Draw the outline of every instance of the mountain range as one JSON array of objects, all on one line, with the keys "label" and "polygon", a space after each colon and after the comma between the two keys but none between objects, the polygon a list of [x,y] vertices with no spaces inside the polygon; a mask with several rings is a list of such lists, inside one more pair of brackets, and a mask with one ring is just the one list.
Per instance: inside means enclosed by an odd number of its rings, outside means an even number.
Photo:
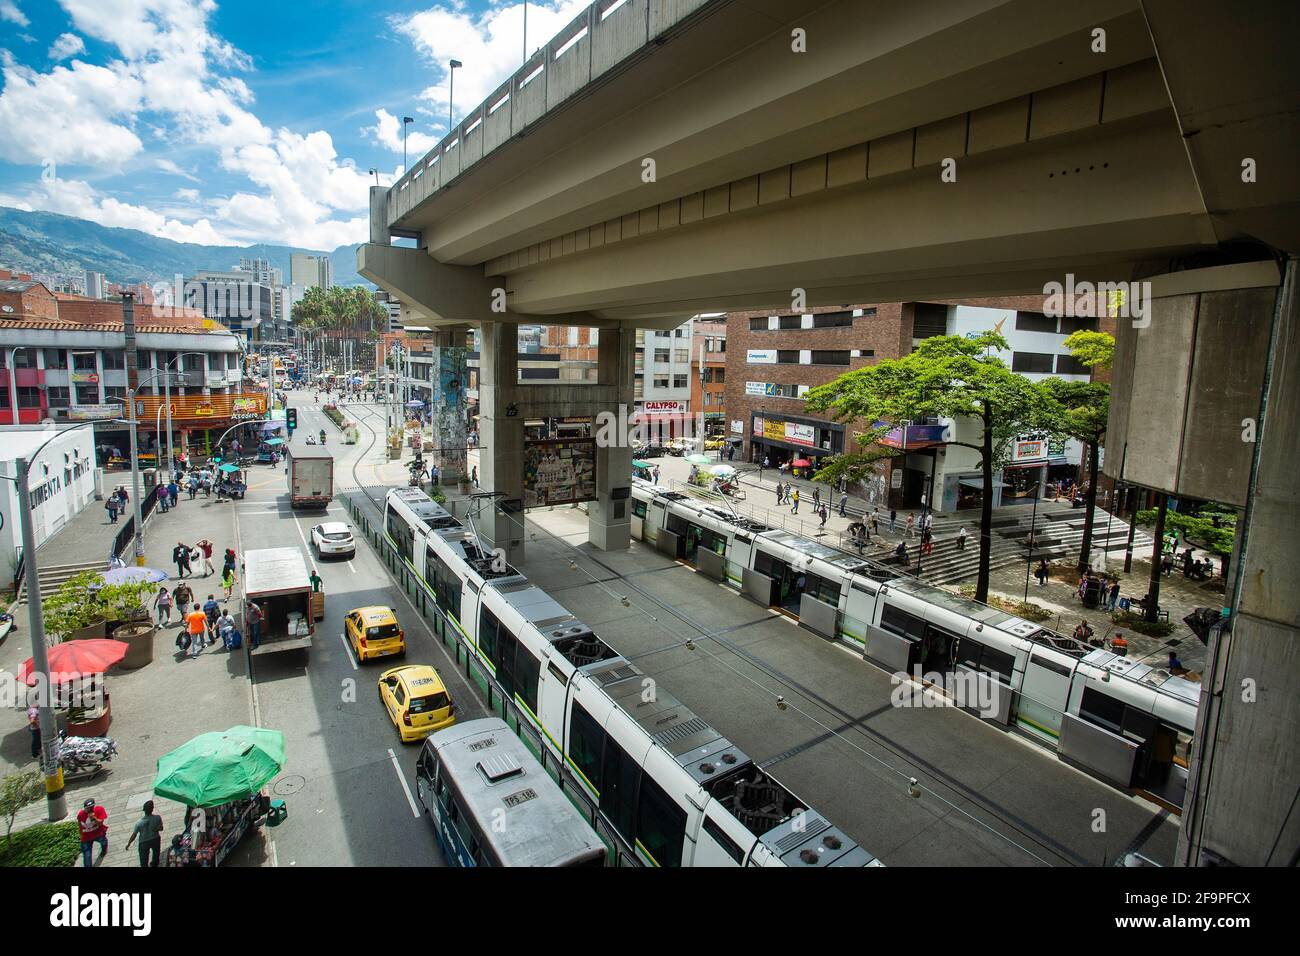
[{"label": "mountain range", "polygon": [[235,267],[241,257],[263,258],[289,278],[291,253],[328,254],[333,264],[336,285],[370,284],[356,273],[356,244],[341,246],[331,251],[265,244],[245,246],[214,246],[178,242],[129,228],[107,227],[91,221],[52,213],[0,206],[0,267],[17,272],[61,273],[76,276],[87,270],[103,273],[108,281],[122,283],[172,281],[177,273],[187,277],[200,270],[228,270]]}]

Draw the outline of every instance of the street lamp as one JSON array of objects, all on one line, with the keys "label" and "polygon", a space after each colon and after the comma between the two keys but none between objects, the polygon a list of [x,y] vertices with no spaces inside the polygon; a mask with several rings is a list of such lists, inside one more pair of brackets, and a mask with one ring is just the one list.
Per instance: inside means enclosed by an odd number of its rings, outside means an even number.
[{"label": "street lamp", "polygon": [[[45,636],[36,545],[29,482],[31,465],[51,441],[73,430],[94,425],[94,420],[54,431],[52,435],[27,457],[17,459],[15,480],[18,512],[21,520],[25,588],[27,597],[29,629],[33,660],[32,670],[37,679],[37,699],[41,740],[41,767],[45,778],[48,818],[52,823],[68,816],[62,772],[58,762],[58,730],[51,699],[48,651]],[[134,438],[135,422],[111,418],[114,423],[129,423]],[[139,510],[137,494],[137,523]]]},{"label": "street lamp", "polygon": [[453,59],[449,61],[449,106],[448,129],[448,135],[450,135],[452,129],[452,125],[454,98],[454,70],[463,66],[460,61]]},{"label": "street lamp", "polygon": [[[403,136],[403,174],[407,171],[408,167],[407,158],[407,131],[409,124],[414,123],[414,118],[405,115],[402,120]],[[377,172],[376,174],[376,182],[378,182]]]}]

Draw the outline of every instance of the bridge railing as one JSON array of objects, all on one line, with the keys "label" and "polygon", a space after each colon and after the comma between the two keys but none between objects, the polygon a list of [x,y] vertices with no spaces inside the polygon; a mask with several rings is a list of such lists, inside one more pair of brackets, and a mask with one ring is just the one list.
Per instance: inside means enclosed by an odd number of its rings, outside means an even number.
[{"label": "bridge railing", "polygon": [[638,867],[643,865],[632,847],[619,835],[581,785],[570,767],[555,756],[511,695],[504,692],[493,675],[482,667],[459,628],[437,604],[435,594],[396,549],[382,527],[374,524],[365,509],[349,493],[340,495],[357,530],[362,534],[428,625],[430,630],[450,653],[457,667],[479,691],[492,714],[501,718],[520,738],[563,792],[578,809],[606,845],[611,863],[615,866]]},{"label": "bridge railing", "polygon": [[389,188],[386,197],[386,224],[391,225],[457,176],[593,82],[636,55],[655,45],[656,40],[716,0],[596,0],[541,48],[528,57],[520,68],[485,100],[472,110]]}]

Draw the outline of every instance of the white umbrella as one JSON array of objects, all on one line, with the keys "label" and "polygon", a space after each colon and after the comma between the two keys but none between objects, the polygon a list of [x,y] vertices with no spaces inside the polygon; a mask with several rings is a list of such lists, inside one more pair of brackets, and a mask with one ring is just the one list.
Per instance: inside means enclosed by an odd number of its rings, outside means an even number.
[{"label": "white umbrella", "polygon": [[723,478],[729,477],[735,474],[737,470],[732,465],[714,465],[710,470],[713,475]]}]

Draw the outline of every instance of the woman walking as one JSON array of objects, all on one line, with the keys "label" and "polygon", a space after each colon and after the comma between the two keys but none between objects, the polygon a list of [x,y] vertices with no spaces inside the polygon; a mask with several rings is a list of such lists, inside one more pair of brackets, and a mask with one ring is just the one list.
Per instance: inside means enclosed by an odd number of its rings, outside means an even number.
[{"label": "woman walking", "polygon": [[235,579],[233,565],[228,565],[223,572],[222,581],[225,597],[228,601],[231,597],[235,583]]},{"label": "woman walking", "polygon": [[165,586],[161,586],[158,593],[155,597],[153,604],[157,611],[159,625],[165,625],[170,622],[170,618],[172,603],[172,595]]}]

